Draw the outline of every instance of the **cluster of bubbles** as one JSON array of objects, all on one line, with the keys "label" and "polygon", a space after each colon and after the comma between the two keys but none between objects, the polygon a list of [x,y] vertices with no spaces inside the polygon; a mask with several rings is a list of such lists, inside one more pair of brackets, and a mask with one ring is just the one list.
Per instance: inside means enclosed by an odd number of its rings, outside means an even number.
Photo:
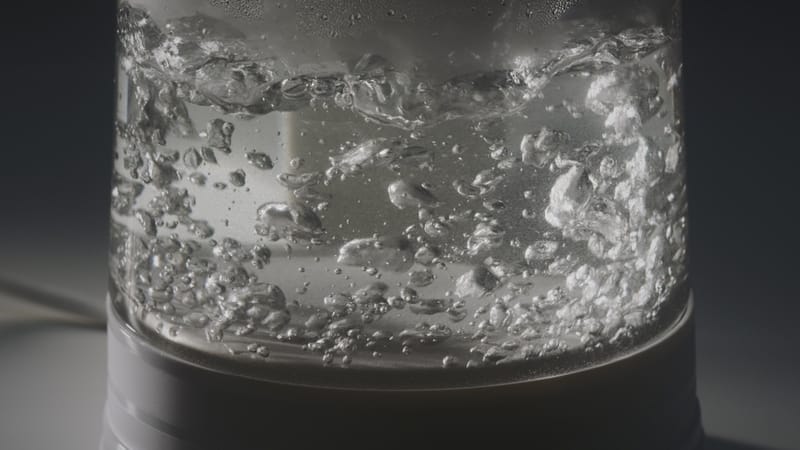
[{"label": "cluster of bubbles", "polygon": [[[658,27],[587,36],[535,63],[520,60],[512,69],[458,76],[434,86],[414,80],[378,55],[365,55],[346,74],[294,75],[275,58],[249,58],[243,35],[222,22],[201,15],[169,21],[162,30],[144,11],[123,3],[119,12],[121,59],[131,89],[126,121],[118,123],[118,156],[112,194],[112,277],[141,320],[157,316],[158,331],[175,338],[186,330],[199,330],[208,342],[224,343],[230,337],[252,338],[240,352],[258,358],[270,358],[269,342],[288,343],[320,356],[324,364],[350,364],[357,355],[413,354],[416,348],[443,348],[438,361],[444,367],[470,367],[533,359],[579,348],[589,351],[632,338],[640,327],[658,320],[658,310],[685,281],[686,214],[681,133],[662,96],[677,87],[678,74],[662,59],[670,40]],[[243,118],[309,108],[345,110],[373,123],[411,134],[397,138],[375,137],[344,145],[322,170],[301,171],[303,161],[292,160],[293,171],[271,174],[276,166],[270,154],[253,150],[245,154],[246,163],[259,173],[272,175],[291,200],[268,199],[252,211],[255,223],[250,237],[223,237],[204,219],[196,217],[197,193],[208,181],[198,168],[215,165],[235,151],[236,126],[223,118],[212,119],[198,132],[189,107],[213,107],[221,113]],[[384,194],[387,208],[417,213],[402,233],[336,240],[325,227],[325,213],[332,199],[327,187],[389,168],[392,175]],[[515,143],[493,135],[492,127],[536,100],[553,79],[580,75],[588,84],[583,104],[561,103],[573,119],[601,119],[603,131],[595,140],[579,139],[568,131],[545,126],[533,127]],[[312,305],[296,300],[311,283],[287,293],[279,280],[266,280],[278,246],[290,256],[293,244],[309,250],[335,245],[333,275],[342,275],[342,267],[359,269],[373,280],[329,293]],[[453,174],[449,189],[403,176],[407,170],[431,170],[442,150],[423,145],[415,134],[454,120],[471,122],[486,143],[491,163],[476,174]],[[543,190],[528,190],[514,202],[502,195],[513,173],[553,181]],[[249,172],[238,167],[214,188],[247,189]],[[205,139],[203,145],[176,151],[166,147],[168,135]],[[441,296],[427,297],[426,288],[441,284],[445,273],[466,265]],[[440,214],[451,196],[478,207]],[[445,342],[466,343],[464,352],[446,350]],[[457,157],[466,151],[456,143],[445,151]],[[542,280],[562,280],[544,288],[535,286]],[[520,228],[527,229],[527,242],[515,235]],[[184,178],[193,190],[178,186]],[[667,123],[656,133],[653,123]],[[388,322],[388,313],[403,318]]]}]

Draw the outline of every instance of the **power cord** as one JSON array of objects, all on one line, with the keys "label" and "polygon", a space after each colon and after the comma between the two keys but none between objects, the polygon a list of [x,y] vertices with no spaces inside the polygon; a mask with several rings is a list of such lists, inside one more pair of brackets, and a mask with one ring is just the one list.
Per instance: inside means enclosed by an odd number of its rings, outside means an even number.
[{"label": "power cord", "polygon": [[43,306],[50,310],[66,315],[63,319],[50,317],[42,318],[25,318],[19,321],[19,324],[36,325],[43,324],[60,324],[98,330],[106,330],[106,315],[103,308],[91,305],[78,299],[50,292],[19,281],[0,277],[0,294],[4,294],[21,299],[26,302]]}]

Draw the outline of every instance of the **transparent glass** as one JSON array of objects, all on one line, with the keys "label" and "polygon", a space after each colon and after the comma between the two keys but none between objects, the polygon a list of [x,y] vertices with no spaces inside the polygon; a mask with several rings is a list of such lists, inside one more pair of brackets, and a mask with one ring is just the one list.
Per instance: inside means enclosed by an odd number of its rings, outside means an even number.
[{"label": "transparent glass", "polygon": [[112,210],[111,293],[113,308],[137,333],[168,350],[242,372],[323,374],[347,366],[351,372],[458,374],[478,367],[482,377],[464,378],[466,384],[530,377],[587,367],[639,348],[672,326],[687,304],[685,159],[681,115],[680,11],[674,0],[611,1],[249,0],[134,0],[119,4],[118,100]]}]

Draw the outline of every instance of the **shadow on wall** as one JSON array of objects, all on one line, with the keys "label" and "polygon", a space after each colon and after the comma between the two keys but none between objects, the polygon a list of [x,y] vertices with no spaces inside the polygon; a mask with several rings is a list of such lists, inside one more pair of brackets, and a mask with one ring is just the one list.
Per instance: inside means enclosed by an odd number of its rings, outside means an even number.
[{"label": "shadow on wall", "polygon": [[702,450],[773,450],[766,447],[738,443],[715,437],[707,437]]}]

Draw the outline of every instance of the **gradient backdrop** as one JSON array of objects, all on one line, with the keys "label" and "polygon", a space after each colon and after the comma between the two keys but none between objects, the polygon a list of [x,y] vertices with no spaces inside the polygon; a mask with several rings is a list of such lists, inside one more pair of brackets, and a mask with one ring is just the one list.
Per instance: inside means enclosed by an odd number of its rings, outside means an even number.
[{"label": "gradient backdrop", "polygon": [[[777,448],[800,448],[800,351],[800,279],[798,259],[799,156],[798,87],[796,36],[799,24],[789,2],[738,2],[734,0],[685,0],[686,29],[685,42],[686,114],[690,160],[692,276],[698,310],[698,378],[706,425],[711,434]],[[114,60],[113,0],[27,1],[5,3],[1,9],[0,122],[0,276],[13,276],[102,302],[103,276],[87,277],[83,274],[104,272],[110,167]],[[0,423],[10,411],[0,398]],[[716,442],[718,448],[740,448]]]}]

